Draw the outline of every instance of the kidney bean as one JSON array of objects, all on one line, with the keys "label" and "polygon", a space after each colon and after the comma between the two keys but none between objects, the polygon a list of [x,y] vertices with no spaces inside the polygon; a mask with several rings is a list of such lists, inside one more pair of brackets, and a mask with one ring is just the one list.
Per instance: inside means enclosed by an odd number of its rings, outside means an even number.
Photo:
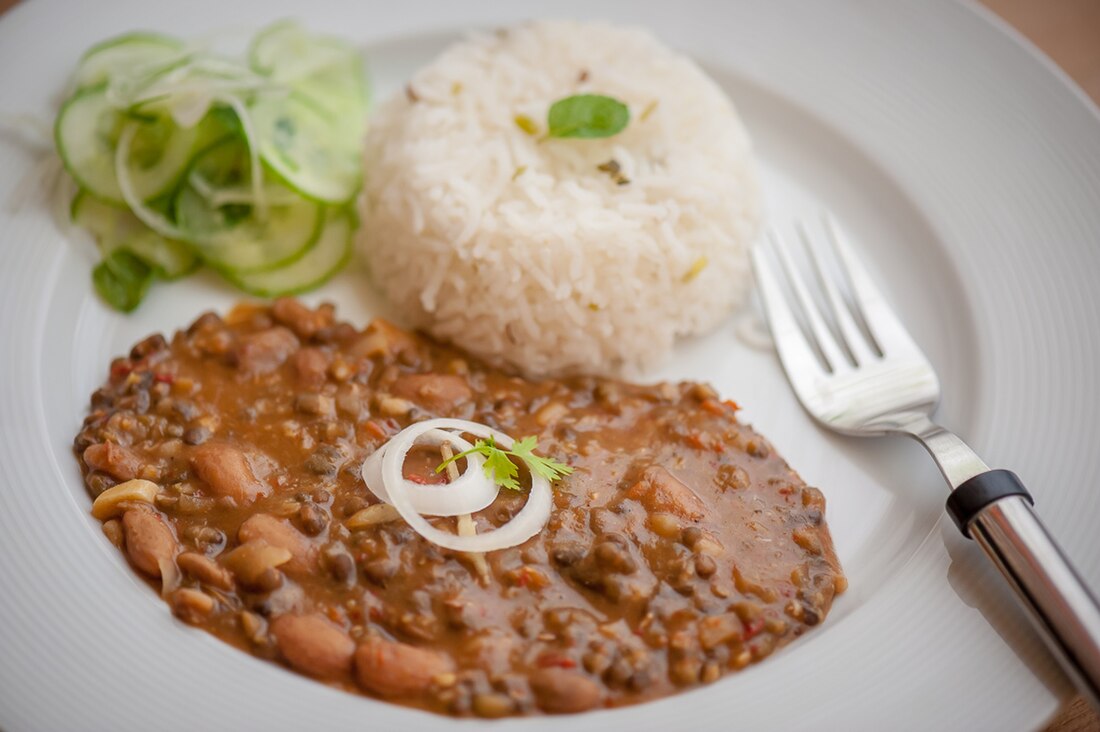
[{"label": "kidney bean", "polygon": [[351,672],[355,644],[345,631],[333,623],[320,612],[301,615],[280,615],[270,622],[270,627],[281,653],[292,667],[317,678],[332,680],[343,676]]},{"label": "kidney bean", "polygon": [[199,624],[209,616],[214,609],[215,605],[213,598],[209,595],[199,590],[191,588],[179,588],[171,593],[168,600],[174,614],[185,622],[192,624]]},{"label": "kidney bean", "polygon": [[470,401],[472,393],[466,380],[463,376],[431,373],[433,374],[403,374],[396,379],[391,388],[393,395],[413,402],[432,412],[442,414],[452,412],[459,405]]},{"label": "kidney bean", "polygon": [[267,330],[247,334],[240,337],[233,352],[233,359],[239,370],[245,375],[252,376],[267,374],[279,368],[298,347],[299,343],[298,338],[289,330],[283,327],[274,327]]},{"label": "kidney bean", "polygon": [[355,654],[356,679],[363,688],[384,697],[407,697],[423,693],[428,689],[434,678],[453,670],[453,663],[445,656],[436,652],[401,643],[374,637],[360,644]]},{"label": "kidney bean", "polygon": [[659,512],[670,513],[685,519],[700,520],[706,515],[706,507],[694,491],[665,468],[659,465],[648,468],[639,482],[626,491],[626,495],[640,502],[650,513]]},{"label": "kidney bean", "polygon": [[327,372],[331,358],[327,352],[321,349],[312,347],[306,347],[299,350],[294,354],[292,362],[299,381],[302,385],[318,389],[326,382]]},{"label": "kidney bean", "polygon": [[288,297],[280,297],[272,304],[271,311],[276,321],[290,328],[300,337],[304,339],[309,339],[322,330],[331,327],[334,321],[334,308],[330,305],[323,305],[316,309],[310,308],[294,298]]},{"label": "kidney bean", "polygon": [[182,571],[201,582],[226,591],[233,590],[233,578],[229,571],[204,555],[194,552],[184,552],[177,557],[177,564]]},{"label": "kidney bean", "polygon": [[201,480],[205,482],[213,492],[220,496],[228,496],[241,503],[249,503],[257,498],[270,492],[270,487],[256,476],[250,463],[249,456],[237,447],[223,442],[207,442],[196,447],[192,454],[191,466]]},{"label": "kidney bean", "polygon": [[564,714],[582,712],[596,707],[603,700],[603,691],[600,685],[577,672],[551,667],[537,670],[530,675],[529,681],[539,706],[543,711],[554,714]]},{"label": "kidney bean", "polygon": [[241,526],[238,532],[238,537],[241,542],[257,542],[284,549],[290,552],[292,558],[286,565],[286,569],[294,572],[309,571],[315,567],[317,549],[311,542],[288,521],[266,514],[255,514],[246,520]]},{"label": "kidney bean", "polygon": [[178,549],[178,543],[172,531],[156,510],[139,503],[122,514],[123,532],[127,553],[133,565],[143,572],[155,578],[161,577],[161,563],[173,560]]},{"label": "kidney bean", "polygon": [[98,444],[91,445],[83,452],[83,459],[90,468],[104,472],[121,481],[129,480],[140,477],[144,461],[128,448],[124,447],[113,442],[105,442]]}]

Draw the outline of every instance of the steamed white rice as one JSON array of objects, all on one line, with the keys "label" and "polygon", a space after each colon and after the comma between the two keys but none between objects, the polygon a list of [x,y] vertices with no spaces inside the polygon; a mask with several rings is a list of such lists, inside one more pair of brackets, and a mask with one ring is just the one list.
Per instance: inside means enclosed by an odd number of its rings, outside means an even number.
[{"label": "steamed white rice", "polygon": [[[668,49],[646,31],[570,22],[537,22],[502,31],[476,35],[451,47],[412,79],[407,90],[384,104],[372,120],[367,142],[362,239],[374,283],[404,312],[409,322],[499,365],[509,365],[529,374],[606,373],[649,366],[669,353],[677,337],[711,330],[745,299],[749,281],[747,249],[758,231],[760,203],[748,136],[728,98],[691,60]],[[580,93],[607,94],[628,104],[632,118],[624,132],[606,139],[541,139],[549,106],[558,99]],[[597,166],[614,159],[629,182],[621,185]],[[522,114],[539,124],[536,136],[524,131],[514,120]]]}]

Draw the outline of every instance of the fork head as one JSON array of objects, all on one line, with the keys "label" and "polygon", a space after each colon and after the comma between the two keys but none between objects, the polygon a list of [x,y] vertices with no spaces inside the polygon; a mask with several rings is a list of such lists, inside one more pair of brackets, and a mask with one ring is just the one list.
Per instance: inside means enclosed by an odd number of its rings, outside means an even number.
[{"label": "fork head", "polygon": [[[818,294],[816,298],[796,266],[788,243],[775,228],[770,229],[765,241],[756,243],[752,252],[753,268],[776,348],[790,383],[804,408],[822,425],[842,433],[868,436],[904,431],[915,416],[928,416],[939,401],[940,387],[934,369],[885,300],[844,239],[831,215],[823,214],[824,236],[814,237],[800,220],[794,227],[814,271]],[[840,266],[828,268],[827,261]],[[830,274],[838,269],[842,276]]]}]

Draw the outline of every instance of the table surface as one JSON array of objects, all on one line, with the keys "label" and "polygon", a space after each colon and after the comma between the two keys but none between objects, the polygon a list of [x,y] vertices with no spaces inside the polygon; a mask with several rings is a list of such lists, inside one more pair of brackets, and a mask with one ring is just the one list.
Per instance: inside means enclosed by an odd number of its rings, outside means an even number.
[{"label": "table surface", "polygon": [[[980,0],[983,4],[1006,21],[1063,69],[1095,103],[1100,104],[1100,0]],[[1100,730],[1100,716],[1078,697],[1062,709],[1043,732],[1084,732]],[[0,14],[14,5],[18,0],[0,0]]]}]

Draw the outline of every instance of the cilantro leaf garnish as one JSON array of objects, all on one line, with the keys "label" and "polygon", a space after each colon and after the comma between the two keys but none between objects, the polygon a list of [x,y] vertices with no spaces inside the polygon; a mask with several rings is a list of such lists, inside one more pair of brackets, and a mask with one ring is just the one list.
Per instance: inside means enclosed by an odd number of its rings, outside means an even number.
[{"label": "cilantro leaf garnish", "polygon": [[500,448],[496,443],[494,438],[491,436],[484,439],[478,439],[470,449],[452,456],[436,467],[435,472],[440,474],[450,464],[471,454],[477,453],[485,457],[483,469],[487,477],[503,488],[517,491],[521,489],[518,479],[518,468],[511,458],[515,458],[522,461],[531,473],[552,482],[573,472],[573,468],[550,458],[535,455],[534,451],[538,445],[536,436],[529,436],[515,441],[510,451]]}]

